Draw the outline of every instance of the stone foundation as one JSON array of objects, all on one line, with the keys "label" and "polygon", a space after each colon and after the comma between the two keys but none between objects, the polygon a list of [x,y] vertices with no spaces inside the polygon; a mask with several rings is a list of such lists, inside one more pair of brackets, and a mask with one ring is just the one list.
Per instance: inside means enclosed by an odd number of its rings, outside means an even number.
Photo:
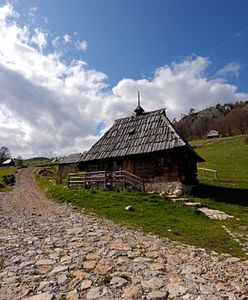
[{"label": "stone foundation", "polygon": [[180,182],[176,181],[172,182],[159,181],[153,180],[155,181],[149,181],[145,183],[145,190],[146,192],[163,193],[170,195],[181,196],[186,193],[187,193],[191,192],[192,188],[193,187],[189,185],[185,185]]}]

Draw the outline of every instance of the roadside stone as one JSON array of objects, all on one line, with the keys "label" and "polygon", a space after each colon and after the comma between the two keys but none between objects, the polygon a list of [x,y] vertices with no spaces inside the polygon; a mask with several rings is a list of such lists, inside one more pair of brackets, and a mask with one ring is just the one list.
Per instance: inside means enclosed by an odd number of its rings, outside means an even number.
[{"label": "roadside stone", "polygon": [[181,285],[177,284],[169,284],[168,283],[167,288],[169,294],[169,298],[174,298],[182,296],[186,294],[188,289],[185,287]]},{"label": "roadside stone", "polygon": [[70,256],[63,256],[62,258],[61,256],[60,262],[63,264],[70,264],[72,259],[71,258]]},{"label": "roadside stone", "polygon": [[160,263],[153,263],[151,264],[150,265],[150,269],[152,270],[156,270],[154,271],[159,270],[165,270],[165,265]]},{"label": "roadside stone", "polygon": [[94,269],[96,265],[96,261],[87,261],[83,263],[83,268],[86,269]]},{"label": "roadside stone", "polygon": [[87,273],[81,270],[77,270],[73,272],[72,275],[73,277],[79,280],[80,280],[84,279],[87,275]]},{"label": "roadside stone", "polygon": [[158,278],[155,277],[151,278],[152,279],[146,281],[142,281],[141,284],[143,288],[148,288],[153,290],[162,288],[165,284],[164,280],[162,278]]},{"label": "roadside stone", "polygon": [[112,285],[119,288],[126,286],[128,283],[129,282],[125,279],[121,277],[115,276],[117,277],[113,277],[110,282],[110,285]]},{"label": "roadside stone", "polygon": [[240,261],[240,258],[235,257],[231,257],[227,259],[226,258],[225,263],[230,264],[236,263]]},{"label": "roadside stone", "polygon": [[202,203],[198,202],[185,202],[184,205],[194,207],[202,207],[203,206]]},{"label": "roadside stone", "polygon": [[55,264],[55,260],[47,259],[40,259],[36,261],[35,265],[39,266],[46,265],[51,265]]},{"label": "roadside stone", "polygon": [[52,265],[40,265],[42,266],[38,266],[35,271],[35,272],[39,274],[44,274],[42,275],[49,273],[52,269]]},{"label": "roadside stone", "polygon": [[149,258],[153,258],[154,259],[158,257],[159,257],[159,252],[155,251],[150,251],[146,253],[146,256]]},{"label": "roadside stone", "polygon": [[199,211],[206,215],[208,218],[213,219],[221,220],[225,220],[229,218],[233,218],[235,216],[229,215],[221,211],[217,210],[210,209],[205,207],[201,208],[198,208],[198,212]]},{"label": "roadside stone", "polygon": [[168,297],[168,293],[166,292],[156,291],[152,291],[154,292],[150,292],[147,296],[147,299],[150,300],[166,300]]},{"label": "roadside stone", "polygon": [[103,297],[107,296],[108,292],[107,293],[107,289],[104,285],[103,287],[92,287],[89,291],[86,296],[86,299],[89,300],[103,299]]},{"label": "roadside stone", "polygon": [[98,253],[91,253],[87,255],[86,258],[88,260],[98,260],[100,257]]},{"label": "roadside stone", "polygon": [[39,294],[26,298],[28,300],[52,300],[54,299],[54,295],[52,294],[50,294],[46,292],[44,293]]},{"label": "roadside stone", "polygon": [[95,273],[99,275],[104,275],[108,273],[112,268],[112,265],[97,265],[95,269]]},{"label": "roadside stone", "polygon": [[141,299],[142,295],[142,289],[141,285],[133,285],[125,289],[123,294],[122,297],[124,299]]},{"label": "roadside stone", "polygon": [[60,274],[57,281],[59,285],[65,283],[67,279],[67,276],[65,274],[61,274],[61,276]]},{"label": "roadside stone", "polygon": [[50,282],[48,281],[41,281],[39,285],[39,286],[38,290],[48,289],[47,288],[50,284]]},{"label": "roadside stone", "polygon": [[226,294],[228,298],[228,300],[237,300],[237,298],[234,294],[233,292],[227,292]]},{"label": "roadside stone", "polygon": [[111,249],[117,250],[121,250],[126,251],[131,250],[130,246],[127,244],[123,243],[119,243],[115,242],[116,243],[112,243],[110,247],[111,247]]},{"label": "roadside stone", "polygon": [[81,290],[84,290],[90,288],[92,284],[92,281],[90,280],[84,280],[83,282],[82,280],[81,286]]},{"label": "roadside stone", "polygon": [[35,261],[24,261],[26,262],[22,262],[19,266],[21,268],[28,267],[26,266],[34,265]]},{"label": "roadside stone", "polygon": [[71,290],[68,294],[67,292],[66,299],[67,300],[79,300],[79,296],[77,290],[76,289],[72,291]]},{"label": "roadside stone", "polygon": [[54,274],[66,271],[68,270],[68,267],[66,266],[58,266],[53,269],[52,270],[50,273],[50,274]]},{"label": "roadside stone", "polygon": [[200,284],[199,288],[202,294],[208,294],[206,295],[211,294],[214,292],[213,288],[210,287],[212,286]]},{"label": "roadside stone", "polygon": [[152,261],[152,259],[147,257],[137,257],[132,260],[136,263],[147,263]]}]

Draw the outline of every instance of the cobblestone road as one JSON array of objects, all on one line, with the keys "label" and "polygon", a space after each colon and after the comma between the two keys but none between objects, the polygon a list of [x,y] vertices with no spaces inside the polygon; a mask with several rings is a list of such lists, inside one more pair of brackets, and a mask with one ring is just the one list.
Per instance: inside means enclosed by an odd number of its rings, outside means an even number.
[{"label": "cobblestone road", "polygon": [[111,222],[94,217],[83,215],[65,205],[60,205],[49,200],[37,189],[31,169],[23,169],[18,173],[16,186],[12,192],[0,195],[0,300],[28,299],[37,300],[66,299],[70,300],[85,299],[193,299],[203,300],[228,299],[248,299],[248,261],[242,261],[237,258],[223,256],[213,252],[209,254],[204,250],[164,240],[116,225]]}]

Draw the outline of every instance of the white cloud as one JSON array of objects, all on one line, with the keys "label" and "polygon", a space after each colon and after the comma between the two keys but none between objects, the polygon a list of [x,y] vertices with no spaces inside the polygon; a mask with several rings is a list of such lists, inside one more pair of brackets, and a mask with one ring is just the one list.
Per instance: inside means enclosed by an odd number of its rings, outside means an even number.
[{"label": "white cloud", "polygon": [[76,49],[80,51],[85,51],[88,47],[88,45],[87,41],[83,40],[84,41],[77,41],[75,44]]},{"label": "white cloud", "polygon": [[71,36],[69,34],[65,34],[63,38],[65,43],[70,43],[71,41]]},{"label": "white cloud", "polygon": [[37,45],[40,51],[41,51],[46,47],[47,43],[46,38],[46,34],[38,29],[36,28],[35,27],[34,33],[31,39],[31,42],[36,45]]},{"label": "white cloud", "polygon": [[0,21],[4,23],[2,24],[6,24],[7,19],[10,17],[18,17],[19,15],[19,14],[15,12],[11,4],[9,3],[5,4],[5,5],[1,7],[0,12]]},{"label": "white cloud", "polygon": [[137,90],[141,90],[143,106],[148,110],[162,107],[166,107],[170,117],[179,117],[181,113],[187,113],[193,106],[197,111],[211,105],[214,105],[218,102],[231,102],[241,100],[248,96],[244,93],[238,93],[236,86],[225,82],[220,78],[208,79],[205,74],[210,63],[206,57],[191,57],[193,58],[188,57],[184,61],[177,63],[174,62],[170,65],[160,68],[156,71],[154,76],[151,80],[145,79],[138,80],[126,79],[121,80],[113,89],[113,94],[119,97],[119,102],[122,103],[128,99],[129,99],[127,105],[131,107],[130,99],[133,103],[133,99],[137,98]]},{"label": "white cloud", "polygon": [[52,40],[52,44],[54,48],[58,48],[60,45],[60,37],[58,36],[56,37]]},{"label": "white cloud", "polygon": [[[0,143],[9,147],[14,156],[20,155],[24,157],[46,155],[63,155],[88,149],[97,139],[97,128],[103,132],[117,118],[131,114],[137,103],[137,91],[141,90],[142,104],[146,111],[166,107],[170,117],[179,116],[182,112],[186,112],[192,107],[199,109],[220,101],[235,101],[247,98],[247,94],[238,93],[235,85],[228,84],[221,79],[208,79],[205,74],[210,63],[207,58],[195,56],[157,69],[152,78],[136,80],[130,79],[122,79],[111,91],[108,87],[106,74],[89,68],[86,62],[77,59],[66,64],[61,56],[64,37],[57,37],[51,41],[49,34],[38,28],[32,28],[32,23],[21,26],[17,24],[17,14],[10,4],[0,7]],[[54,51],[48,51],[47,46],[51,42],[56,46]],[[88,48],[86,43],[83,48]]]},{"label": "white cloud", "polygon": [[237,78],[239,78],[240,68],[241,68],[240,64],[239,64],[235,62],[230,62],[232,63],[229,63],[222,68],[218,70],[215,74],[216,77],[224,77],[229,75],[233,75]]}]

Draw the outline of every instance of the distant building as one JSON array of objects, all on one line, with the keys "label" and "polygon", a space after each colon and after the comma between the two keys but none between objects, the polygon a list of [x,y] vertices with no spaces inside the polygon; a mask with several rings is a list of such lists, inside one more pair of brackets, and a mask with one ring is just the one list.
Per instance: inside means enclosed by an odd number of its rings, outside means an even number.
[{"label": "distant building", "polygon": [[53,160],[52,163],[53,164],[58,165],[58,172],[57,183],[62,183],[62,181],[63,177],[67,176],[68,173],[78,171],[79,166],[79,162],[83,160],[86,154],[87,153],[73,153],[75,154],[71,154],[60,159]]},{"label": "distant building", "polygon": [[207,137],[208,139],[213,138],[218,138],[219,136],[219,132],[216,130],[210,130],[207,135]]},{"label": "distant building", "polygon": [[15,161],[12,159],[10,158],[8,159],[3,162],[2,163],[0,166],[4,167],[9,166],[15,166]]}]

